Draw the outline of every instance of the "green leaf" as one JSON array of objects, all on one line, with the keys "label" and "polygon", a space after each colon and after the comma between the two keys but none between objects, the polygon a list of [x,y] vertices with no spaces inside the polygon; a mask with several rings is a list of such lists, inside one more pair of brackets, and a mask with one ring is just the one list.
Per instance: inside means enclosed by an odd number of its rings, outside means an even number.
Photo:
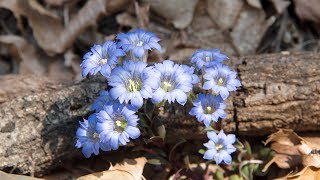
[{"label": "green leaf", "polygon": [[252,171],[253,173],[257,171],[259,167],[259,164],[251,164],[250,163],[249,168],[253,170]]},{"label": "green leaf", "polygon": [[166,129],[164,125],[161,125],[157,127],[158,135],[163,139],[165,139],[166,135]]},{"label": "green leaf", "polygon": [[159,157],[159,158],[148,159],[147,162],[149,164],[155,165],[159,165],[168,164],[168,163],[169,162],[164,159]]},{"label": "green leaf", "polygon": [[224,180],[224,176],[222,171],[218,170],[217,170],[215,174],[215,179],[218,180]]},{"label": "green leaf", "polygon": [[231,180],[243,180],[243,178],[236,174],[232,175],[228,178]]},{"label": "green leaf", "polygon": [[241,170],[240,172],[241,176],[242,176],[246,179],[251,179],[249,178],[250,176],[250,171],[248,166],[244,166]]},{"label": "green leaf", "polygon": [[203,155],[204,155],[205,151],[204,149],[199,149],[199,151],[198,152]]},{"label": "green leaf", "polygon": [[216,133],[216,131],[213,127],[209,126],[208,128],[207,126],[204,130],[205,132],[210,131],[215,131]]},{"label": "green leaf", "polygon": [[252,155],[252,150],[250,145],[249,142],[245,141],[244,144],[244,146],[246,150],[249,155]]}]

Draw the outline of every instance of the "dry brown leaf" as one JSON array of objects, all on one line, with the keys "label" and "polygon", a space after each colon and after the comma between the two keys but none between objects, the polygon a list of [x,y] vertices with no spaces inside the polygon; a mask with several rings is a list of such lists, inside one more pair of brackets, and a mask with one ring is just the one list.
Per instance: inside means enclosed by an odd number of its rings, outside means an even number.
[{"label": "dry brown leaf", "polygon": [[143,28],[147,28],[149,24],[149,16],[150,4],[148,3],[146,3],[139,5],[138,2],[135,2],[134,4],[135,6],[135,10],[137,18],[139,22],[139,26]]},{"label": "dry brown leaf", "polygon": [[299,146],[294,146],[286,145],[275,142],[271,144],[271,149],[272,149],[276,152],[281,154],[296,155],[300,155]]},{"label": "dry brown leaf", "polygon": [[[220,49],[222,52],[228,55],[233,55],[238,54],[232,44],[228,35],[215,23],[213,18],[208,16],[207,11],[207,7],[208,5],[206,1],[199,1],[197,8],[194,15],[193,21],[189,27],[190,31],[186,37],[188,37],[188,41],[186,43],[182,42],[179,46],[191,48],[195,48],[199,49],[203,48],[207,49],[216,48]],[[172,48],[168,48],[168,51],[175,52],[176,50]],[[230,11],[226,12],[226,17],[229,12]]]},{"label": "dry brown leaf", "polygon": [[261,40],[268,28],[274,23],[275,19],[276,18],[272,16],[266,19],[266,15],[263,9],[259,9],[251,7],[252,6],[245,5],[238,18],[235,24],[231,33],[231,37],[234,45],[237,50],[240,54],[253,54],[260,43]]},{"label": "dry brown leaf", "polygon": [[298,165],[301,164],[302,160],[301,156],[299,155],[293,155],[279,154],[275,154],[273,158],[266,164],[262,171],[263,172],[264,172],[268,169],[271,164],[276,163],[278,166],[279,167],[283,169],[288,169]]},{"label": "dry brown leaf", "polygon": [[249,5],[255,8],[262,9],[262,6],[260,0],[246,0]]},{"label": "dry brown leaf", "polygon": [[128,180],[135,180],[134,176],[126,171],[118,170],[109,170],[111,171],[106,171],[95,173],[94,173],[77,178],[77,180],[106,180],[110,179],[119,180],[123,179]]},{"label": "dry brown leaf", "polygon": [[87,175],[77,178],[77,180],[86,180],[105,179],[118,179],[135,180],[139,180],[141,179],[145,163],[148,161],[145,157],[139,157],[141,158],[131,159],[124,159],[124,161],[114,166],[111,166],[109,170],[97,173],[95,173]]},{"label": "dry brown leaf", "polygon": [[13,12],[14,15],[17,21],[17,25],[20,30],[23,30],[23,27],[21,17],[22,15],[26,15],[25,14],[21,8],[18,4],[18,1],[16,0],[1,0],[0,3],[0,7],[3,8],[7,9]]},{"label": "dry brown leaf", "polygon": [[308,136],[303,137],[304,140],[307,145],[312,149],[320,149],[320,140],[319,135],[311,134],[306,135]]},{"label": "dry brown leaf", "polygon": [[274,8],[278,14],[282,14],[287,8],[291,3],[289,0],[269,0],[272,4]]},{"label": "dry brown leaf", "polygon": [[75,0],[45,0],[45,3],[52,6],[61,6],[67,3],[74,1],[77,1]]},{"label": "dry brown leaf", "polygon": [[2,44],[8,48],[11,55],[12,56],[14,57],[16,61],[20,63],[20,67],[19,70],[21,74],[26,74],[30,73],[35,74],[44,74],[46,70],[44,66],[41,63],[34,47],[22,38],[18,36],[12,35],[4,35],[0,36],[0,44]]},{"label": "dry brown leaf", "polygon": [[189,1],[181,0],[160,0],[162,1],[156,0],[146,0],[146,2],[149,2],[153,11],[165,18],[170,22],[173,23],[174,27],[178,28],[179,29],[183,29],[187,27],[191,22],[193,17],[194,10],[198,2],[198,0],[187,0]]},{"label": "dry brown leaf", "polygon": [[[309,137],[303,138],[297,135],[293,130],[287,129],[280,129],[279,131],[270,135],[265,144],[272,143],[271,147],[276,153],[272,160],[267,163],[262,171],[266,171],[269,166],[273,163],[276,163],[280,168],[285,169],[291,168],[297,166],[301,164],[305,167],[311,167],[320,168],[320,155],[318,152],[320,145],[319,146],[320,137],[314,136],[311,138]],[[305,139],[308,139],[312,141],[310,143]]]},{"label": "dry brown leaf", "polygon": [[[94,25],[96,21],[100,16],[104,14],[113,12],[120,8],[123,8],[127,2],[127,0],[116,1],[118,3],[110,3],[110,8],[106,6],[109,5],[107,0],[91,0],[86,3],[83,8],[79,10],[77,14],[73,16],[68,25],[65,28],[63,24],[54,14],[44,8],[35,0],[26,1],[22,0],[7,0],[2,2],[1,0],[0,7],[6,8],[14,12],[15,16],[18,17],[22,15],[26,16],[30,25],[33,30],[34,36],[41,48],[45,50],[46,52],[54,54],[63,52],[70,47],[78,36],[88,27]],[[9,2],[10,6],[6,4]],[[106,8],[109,9],[107,13]]]},{"label": "dry brown leaf", "polygon": [[268,162],[265,166],[262,171],[266,171],[268,168],[272,163],[276,163],[280,168],[284,169],[288,169],[298,165],[302,163],[302,158],[299,150],[299,146],[303,140],[303,139],[290,129],[281,129],[276,132],[270,135],[264,144],[272,143],[270,148],[277,152],[276,153],[273,158],[273,159]]},{"label": "dry brown leaf", "polygon": [[306,167],[313,167],[320,168],[320,154],[310,154],[308,155],[302,155],[302,164]]},{"label": "dry brown leaf", "polygon": [[71,19],[69,24],[65,28],[62,22],[49,16],[45,16],[31,6],[29,2],[33,1],[22,1],[25,3],[21,4],[24,6],[25,12],[29,12],[26,15],[33,30],[36,39],[38,43],[46,52],[51,53],[61,53],[71,46],[77,37],[88,27],[94,25],[96,20],[104,13],[106,12],[106,7],[107,1],[103,0],[92,0],[87,2],[83,8],[79,10],[77,14]]},{"label": "dry brown leaf", "polygon": [[293,0],[296,14],[297,14],[299,18],[303,20],[312,21],[319,24],[320,22],[320,10],[319,12],[320,6],[320,1],[318,0],[308,0],[308,2],[303,1],[299,0]]},{"label": "dry brown leaf", "polygon": [[286,179],[295,180],[319,180],[320,178],[320,170],[319,168],[311,167],[305,167],[305,168],[301,170],[301,171],[294,174],[289,174],[287,177],[286,175]]},{"label": "dry brown leaf", "polygon": [[243,6],[244,2],[243,0],[208,0],[207,3],[207,11],[213,21],[222,29],[226,29],[231,28],[233,27],[235,22],[239,15]]},{"label": "dry brown leaf", "polygon": [[136,18],[130,14],[126,12],[122,12],[124,13],[121,13],[116,16],[116,20],[118,24],[125,26],[127,26],[135,28],[139,26],[139,22],[138,22],[137,18]]},{"label": "dry brown leaf", "polygon": [[196,50],[195,48],[182,48],[184,49],[179,49],[169,55],[168,59],[175,60],[173,61],[180,62],[184,62],[189,59]]},{"label": "dry brown leaf", "polygon": [[[33,0],[27,1],[29,2],[25,4],[20,0],[20,5],[24,5],[29,6],[32,10],[38,12],[40,16],[44,16],[48,18],[57,20],[57,21],[59,20],[59,16],[45,8],[35,0]],[[28,9],[23,9],[24,11],[24,13],[31,12],[27,10]],[[28,16],[28,14],[24,14],[27,16]],[[24,6],[23,8],[25,8]]]},{"label": "dry brown leaf", "polygon": [[264,143],[265,145],[271,142],[276,142],[280,144],[292,146],[300,144],[300,143],[303,139],[294,132],[293,130],[289,129],[280,129],[275,133],[271,134],[268,138]]},{"label": "dry brown leaf", "polygon": [[[265,13],[261,6],[257,0],[251,0],[247,3],[243,0],[208,0],[206,6],[207,11],[212,20],[218,27],[214,33],[214,35],[220,35],[220,37],[226,37],[224,43],[228,42],[232,45],[232,49],[238,53],[234,55],[251,54],[255,53],[256,49],[260,43],[264,35],[268,28],[272,25],[276,18],[272,17],[267,18]],[[225,32],[220,34],[219,31]],[[210,40],[214,42],[218,40]],[[211,32],[214,29],[210,28]],[[247,4],[250,2],[251,6]],[[198,35],[198,32],[194,33]],[[205,29],[208,31],[210,29]]]}]

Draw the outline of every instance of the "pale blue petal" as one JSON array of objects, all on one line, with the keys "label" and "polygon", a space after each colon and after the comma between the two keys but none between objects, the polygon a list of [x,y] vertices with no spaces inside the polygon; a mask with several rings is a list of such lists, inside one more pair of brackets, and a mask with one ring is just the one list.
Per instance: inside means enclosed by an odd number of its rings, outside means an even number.
[{"label": "pale blue petal", "polygon": [[119,133],[115,132],[114,131],[111,135],[110,141],[110,145],[113,150],[117,150],[119,147]]},{"label": "pale blue petal", "polygon": [[203,158],[208,160],[212,160],[213,158],[217,153],[215,149],[210,149],[208,150],[204,153],[204,154]]},{"label": "pale blue petal", "polygon": [[129,135],[132,139],[135,139],[139,137],[140,135],[140,130],[138,128],[131,126],[127,126],[125,129],[125,130]]}]

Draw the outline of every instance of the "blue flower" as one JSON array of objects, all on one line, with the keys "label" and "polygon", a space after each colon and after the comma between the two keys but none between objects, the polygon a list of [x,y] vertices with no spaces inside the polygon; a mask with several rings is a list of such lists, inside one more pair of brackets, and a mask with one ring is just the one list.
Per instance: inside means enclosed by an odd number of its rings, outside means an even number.
[{"label": "blue flower", "polygon": [[122,50],[117,48],[117,46],[115,42],[111,41],[107,41],[102,45],[95,45],[91,48],[90,52],[86,53],[83,58],[83,61],[80,66],[81,66],[82,70],[82,76],[85,77],[89,72],[91,75],[95,75],[99,72],[105,77],[109,77],[111,70],[114,66],[114,65],[118,63],[118,57],[125,56],[125,52]]},{"label": "blue flower", "polygon": [[118,42],[118,47],[122,47],[125,52],[132,50],[134,57],[141,60],[145,53],[145,50],[158,49],[156,50],[161,51],[161,47],[159,43],[157,43],[161,40],[154,34],[150,32],[147,32],[142,29],[136,29],[136,30],[126,33],[127,34],[122,33],[118,35],[117,34],[117,39],[121,41]]},{"label": "blue flower", "polygon": [[103,109],[103,106],[106,105],[112,105],[113,101],[113,100],[110,96],[109,92],[107,91],[102,91],[100,94],[99,98],[98,96],[97,98],[94,102],[91,107],[91,110],[94,111],[94,109],[97,113],[98,112]]},{"label": "blue flower", "polygon": [[179,104],[184,105],[187,101],[187,93],[191,91],[193,87],[193,83],[194,83],[198,82],[194,79],[193,73],[188,72],[185,70],[187,70],[186,66],[176,64],[172,61],[170,60],[166,60],[161,63],[158,63],[154,65],[158,79],[159,85],[157,89],[154,93],[152,97],[152,102],[155,103],[159,103],[164,100],[168,100],[169,103],[173,102],[176,100]]},{"label": "blue flower", "polygon": [[220,164],[222,161],[227,164],[231,164],[232,162],[232,158],[230,154],[236,151],[236,148],[231,144],[235,144],[236,138],[234,134],[231,134],[227,135],[221,130],[218,135],[212,131],[206,133],[209,139],[209,141],[203,145],[208,148],[203,157],[205,159],[210,160],[215,159],[213,160],[217,163],[215,164]]},{"label": "blue flower", "polygon": [[194,106],[189,113],[191,115],[196,116],[197,120],[201,123],[203,121],[206,127],[209,127],[212,121],[216,122],[221,118],[226,118],[226,114],[224,110],[226,108],[226,104],[225,104],[220,96],[214,96],[211,94],[203,95],[205,94],[199,94],[198,97],[193,103]]},{"label": "blue flower", "polygon": [[198,84],[200,81],[199,76],[196,74],[194,74],[194,67],[191,67],[187,65],[181,64],[183,65],[181,65],[183,69],[184,69],[186,73],[189,73],[192,77],[192,82],[190,83],[194,84]]},{"label": "blue flower", "polygon": [[215,67],[205,69],[205,73],[206,72],[203,76],[203,78],[207,80],[203,85],[203,89],[207,90],[212,89],[213,93],[216,94],[220,94],[220,95],[224,101],[229,95],[229,92],[234,91],[236,91],[237,87],[241,86],[240,80],[236,79],[237,73],[233,71],[232,71],[226,66],[219,64],[218,64],[214,66]]},{"label": "blue flower", "polygon": [[120,103],[128,103],[130,102],[132,106],[138,109],[143,106],[143,98],[151,98],[154,90],[157,88],[159,83],[155,75],[155,73],[152,67],[147,67],[146,68],[147,64],[141,61],[135,62],[131,60],[124,62],[123,66],[119,66],[112,70],[111,75],[109,79],[108,84],[113,87],[110,91],[110,96],[114,99],[118,99]]},{"label": "blue flower", "polygon": [[86,158],[89,158],[93,152],[96,155],[100,154],[99,153],[99,148],[103,150],[103,151],[107,151],[111,150],[111,149],[108,143],[104,143],[100,142],[99,134],[95,131],[97,121],[96,116],[95,114],[91,114],[93,115],[89,116],[88,120],[83,119],[85,120],[83,122],[79,122],[80,126],[77,130],[76,134],[77,138],[77,142],[75,146],[78,148],[82,148],[82,152]]},{"label": "blue flower", "polygon": [[196,66],[198,70],[202,68],[203,66],[207,67],[211,67],[222,62],[226,59],[228,59],[228,57],[220,52],[218,49],[214,49],[212,50],[198,50],[192,55],[191,62],[196,64]]},{"label": "blue flower", "polygon": [[136,127],[138,123],[137,123],[139,119],[135,112],[127,107],[119,103],[114,103],[113,106],[104,106],[104,109],[97,114],[98,121],[96,128],[100,135],[101,141],[105,143],[109,143],[110,147],[114,150],[118,149],[119,145],[126,145],[130,141],[129,138],[135,139],[140,136],[140,130]]}]

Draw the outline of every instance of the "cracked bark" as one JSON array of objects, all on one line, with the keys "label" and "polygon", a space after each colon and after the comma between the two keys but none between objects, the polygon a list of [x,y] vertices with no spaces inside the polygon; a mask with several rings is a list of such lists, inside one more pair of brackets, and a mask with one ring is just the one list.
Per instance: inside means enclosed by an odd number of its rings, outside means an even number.
[{"label": "cracked bark", "polygon": [[[88,79],[78,83],[62,84],[34,76],[23,78],[18,76],[9,80],[1,76],[2,85],[19,82],[25,85],[12,92],[4,88],[0,89],[0,133],[0,169],[9,171],[14,168],[21,173],[34,173],[39,176],[51,169],[60,165],[65,161],[76,156],[80,156],[80,151],[74,148],[75,140],[75,132],[81,117],[89,113],[89,107],[101,89],[106,88],[106,81],[100,78]],[[222,121],[223,129],[227,132],[234,132],[240,135],[258,136],[267,135],[279,128],[291,128],[298,132],[320,131],[320,55],[311,53],[293,53],[289,54],[274,54],[250,56],[230,59],[229,65],[238,71],[243,87],[227,100],[228,107],[227,111],[228,117]],[[203,126],[187,114],[192,105],[188,105],[184,107],[176,106],[167,109],[159,115],[167,129],[168,139],[179,137],[190,139],[203,138],[202,130]]]}]

